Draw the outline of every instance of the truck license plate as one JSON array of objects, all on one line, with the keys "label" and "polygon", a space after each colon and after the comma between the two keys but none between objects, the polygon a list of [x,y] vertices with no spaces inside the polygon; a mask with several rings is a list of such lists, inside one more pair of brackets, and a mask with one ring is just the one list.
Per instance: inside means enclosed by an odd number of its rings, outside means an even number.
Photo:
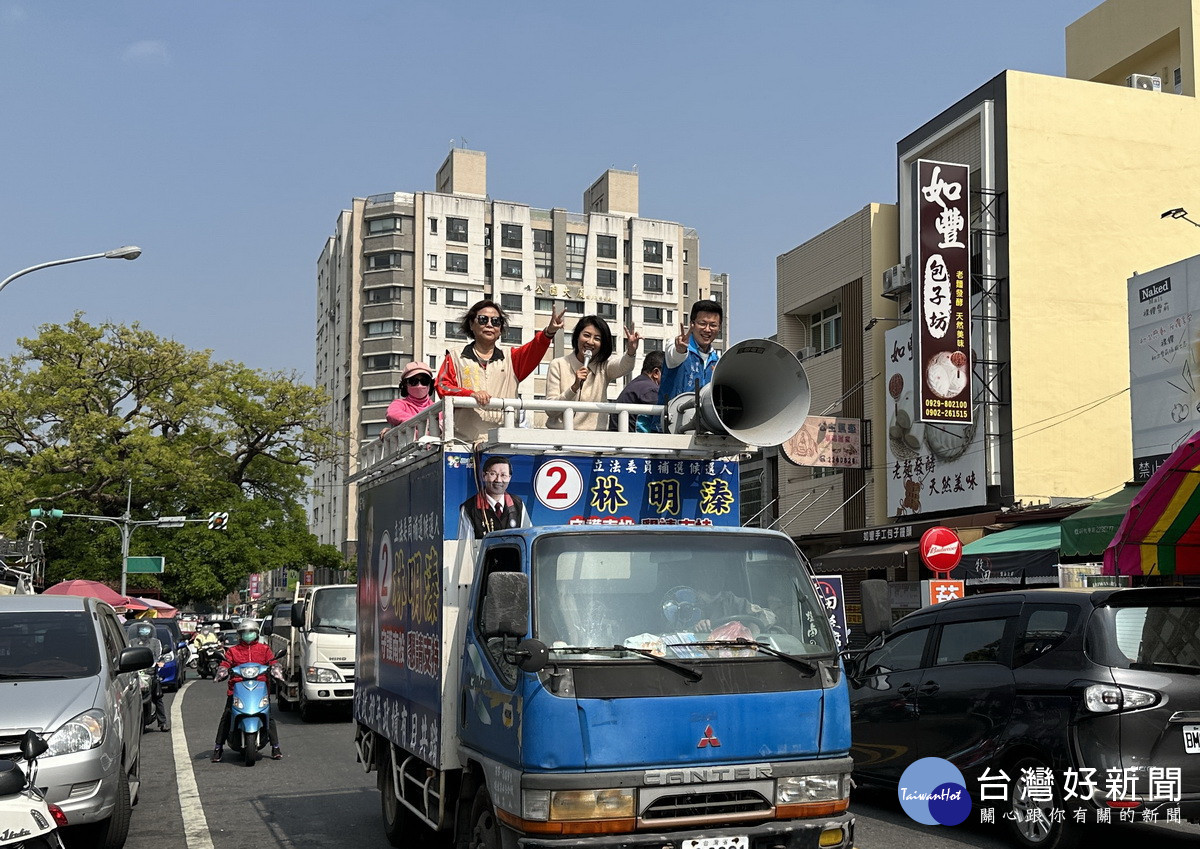
[{"label": "truck license plate", "polygon": [[748,836],[740,836],[688,839],[683,841],[682,849],[749,849],[749,843]]},{"label": "truck license plate", "polygon": [[1185,725],[1183,729],[1184,746],[1187,753],[1200,754],[1200,725]]}]

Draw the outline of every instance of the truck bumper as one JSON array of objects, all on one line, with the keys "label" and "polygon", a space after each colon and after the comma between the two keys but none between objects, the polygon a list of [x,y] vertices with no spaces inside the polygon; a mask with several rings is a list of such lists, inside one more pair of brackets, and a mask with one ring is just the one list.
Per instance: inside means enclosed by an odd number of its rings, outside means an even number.
[{"label": "truck bumper", "polygon": [[822,833],[840,830],[842,834],[842,843],[825,843],[824,849],[853,849],[854,816],[847,813],[839,816],[808,820],[777,821],[739,827],[646,832],[628,834],[555,837],[541,836],[525,836],[513,833],[506,835],[505,846],[516,846],[522,849],[633,849],[680,849],[688,839],[747,837],[750,849],[819,849]]},{"label": "truck bumper", "polygon": [[349,703],[353,700],[354,685],[353,681],[336,683],[310,683],[305,681],[300,684],[304,697],[307,701],[315,703],[331,703],[340,702]]}]

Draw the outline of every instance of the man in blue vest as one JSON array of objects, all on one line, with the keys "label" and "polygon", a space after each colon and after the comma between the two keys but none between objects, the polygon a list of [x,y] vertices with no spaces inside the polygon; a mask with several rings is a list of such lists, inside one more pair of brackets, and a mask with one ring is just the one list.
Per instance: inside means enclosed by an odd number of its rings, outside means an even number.
[{"label": "man in blue vest", "polygon": [[673,397],[694,391],[697,379],[702,387],[710,382],[719,354],[712,346],[713,341],[720,335],[723,318],[722,306],[714,300],[700,300],[693,304],[690,313],[690,328],[686,329],[681,323],[681,332],[674,344],[665,351],[665,366],[659,388],[659,404],[666,404]]}]

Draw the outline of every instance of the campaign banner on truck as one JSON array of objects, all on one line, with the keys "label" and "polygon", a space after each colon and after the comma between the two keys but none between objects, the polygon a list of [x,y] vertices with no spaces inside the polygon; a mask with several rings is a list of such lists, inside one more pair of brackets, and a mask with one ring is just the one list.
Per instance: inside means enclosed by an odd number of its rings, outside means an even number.
[{"label": "campaign banner on truck", "polygon": [[438,764],[440,699],[442,667],[442,582],[443,524],[441,468],[435,462],[408,475],[372,489],[363,497],[360,511],[359,566],[359,682],[378,686],[356,687],[355,717],[430,763]]},{"label": "campaign banner on truck", "polygon": [[605,458],[486,454],[480,458],[477,477],[474,454],[446,454],[444,531],[447,539],[474,539],[490,531],[549,525],[692,525],[735,526],[739,525],[739,490],[737,461],[618,457]]}]

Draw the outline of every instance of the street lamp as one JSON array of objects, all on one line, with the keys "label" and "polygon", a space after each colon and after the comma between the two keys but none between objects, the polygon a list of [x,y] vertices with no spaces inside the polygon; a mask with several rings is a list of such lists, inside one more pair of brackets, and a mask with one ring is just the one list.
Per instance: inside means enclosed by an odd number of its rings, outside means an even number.
[{"label": "street lamp", "polygon": [[135,246],[124,246],[112,250],[88,255],[45,262],[23,269],[5,278],[0,284],[0,290],[19,277],[34,271],[49,267],[96,259],[122,259],[133,260],[139,257],[142,252],[140,248]]},{"label": "street lamp", "polygon": [[1200,223],[1197,222],[1188,217],[1187,211],[1183,208],[1175,208],[1163,212],[1160,217],[1162,219],[1170,218],[1175,219],[1182,219],[1187,221],[1195,226],[1200,227]]}]

